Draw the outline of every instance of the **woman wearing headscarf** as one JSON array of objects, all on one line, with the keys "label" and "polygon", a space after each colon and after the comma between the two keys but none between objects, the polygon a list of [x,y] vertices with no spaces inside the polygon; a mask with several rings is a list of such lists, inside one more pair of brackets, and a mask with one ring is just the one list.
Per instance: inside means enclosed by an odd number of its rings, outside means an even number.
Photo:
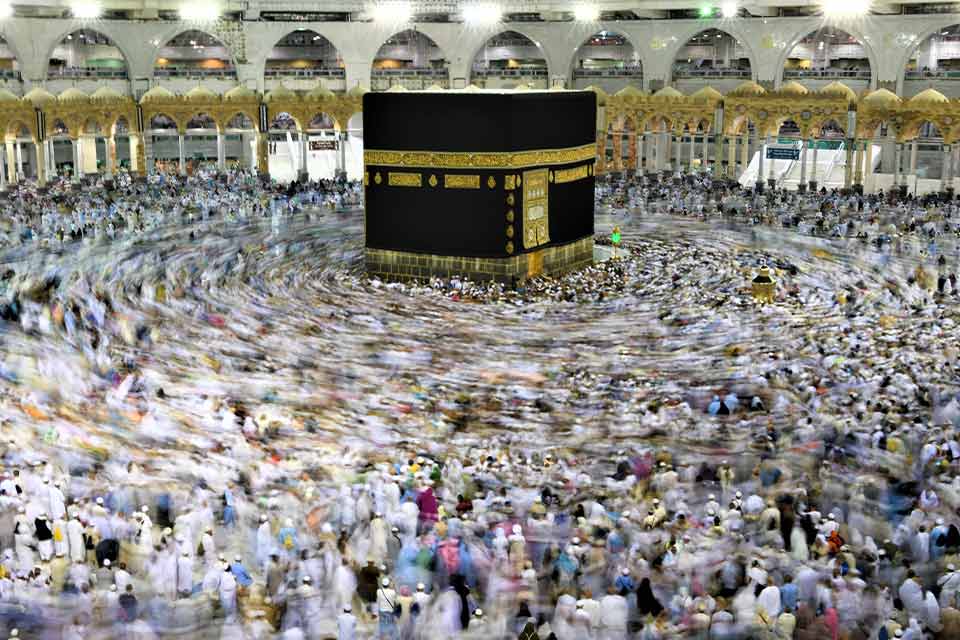
[{"label": "woman wearing headscarf", "polygon": [[657,617],[663,609],[662,605],[657,599],[653,592],[649,577],[644,577],[641,582],[636,592],[637,612],[644,617],[648,616]]}]

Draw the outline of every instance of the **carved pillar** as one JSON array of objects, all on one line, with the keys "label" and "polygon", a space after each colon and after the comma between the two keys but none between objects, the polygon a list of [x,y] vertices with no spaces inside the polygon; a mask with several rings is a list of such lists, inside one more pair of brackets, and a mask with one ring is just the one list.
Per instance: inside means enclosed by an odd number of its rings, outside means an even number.
[{"label": "carved pillar", "polygon": [[688,172],[692,174],[694,172],[695,162],[696,140],[695,133],[691,131],[690,133],[689,148],[689,159]]},{"label": "carved pillar", "polygon": [[805,141],[801,138],[800,142],[801,170],[800,179],[798,187],[799,191],[806,191],[807,158],[807,154],[808,146]]},{"label": "carved pillar", "polygon": [[902,146],[900,142],[894,141],[894,155],[893,178],[892,186],[895,188],[900,184],[902,153]]},{"label": "carved pillar", "polygon": [[113,136],[109,136],[104,138],[105,144],[105,179],[112,180],[115,168],[114,166],[115,160],[115,146]]},{"label": "carved pillar", "polygon": [[625,170],[637,170],[637,135],[636,131],[627,132],[627,154]]},{"label": "carved pillar", "polygon": [[[259,133],[256,138],[257,142],[257,162],[256,167],[258,172],[263,176],[269,176],[268,153],[268,141],[266,133]],[[341,145],[343,145],[343,141],[341,141]]]},{"label": "carved pillar", "polygon": [[644,158],[645,154],[644,151],[645,131],[641,131],[636,134],[637,147],[636,152],[637,155],[636,160],[636,172],[641,175],[645,170]]},{"label": "carved pillar", "polygon": [[622,131],[616,130],[613,133],[613,163],[612,161],[614,171],[622,171],[623,167],[622,150]]},{"label": "carved pillar", "polygon": [[811,143],[813,146],[813,157],[810,177],[809,186],[812,191],[816,190],[818,186],[817,176],[818,164],[818,152],[819,146],[817,138],[811,138]]},{"label": "carved pillar", "polygon": [[77,137],[71,137],[71,141],[73,156],[73,168],[72,183],[79,183],[82,175],[81,154],[81,140]]},{"label": "carved pillar", "polygon": [[45,143],[34,141],[34,145],[36,158],[36,164],[37,182],[38,186],[45,186],[47,181],[46,178],[46,164]]}]

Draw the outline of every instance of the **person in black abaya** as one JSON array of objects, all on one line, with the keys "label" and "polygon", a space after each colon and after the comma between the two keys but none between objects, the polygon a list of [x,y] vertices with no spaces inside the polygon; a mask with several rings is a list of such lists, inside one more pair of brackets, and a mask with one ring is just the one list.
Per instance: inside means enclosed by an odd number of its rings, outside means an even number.
[{"label": "person in black abaya", "polygon": [[468,604],[467,598],[470,591],[469,587],[466,583],[464,576],[460,574],[453,574],[450,579],[450,583],[456,592],[460,596],[461,604],[460,615],[461,629],[467,629],[470,619],[471,610]]},{"label": "person in black abaya", "polygon": [[654,617],[658,616],[663,609],[663,607],[653,593],[649,578],[644,577],[636,591],[637,606],[637,610],[642,616],[651,615]]}]

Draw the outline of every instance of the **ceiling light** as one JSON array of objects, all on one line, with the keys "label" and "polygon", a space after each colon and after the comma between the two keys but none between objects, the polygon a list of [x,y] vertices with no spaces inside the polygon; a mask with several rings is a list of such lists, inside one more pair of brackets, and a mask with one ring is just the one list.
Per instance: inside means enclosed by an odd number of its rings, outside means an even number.
[{"label": "ceiling light", "polygon": [[74,18],[85,20],[93,20],[99,18],[102,13],[102,8],[99,3],[87,1],[74,3],[71,7],[71,12]]},{"label": "ceiling light", "polygon": [[499,22],[502,16],[502,12],[499,6],[491,4],[473,4],[464,6],[462,10],[462,15],[464,22],[473,25],[489,25]]},{"label": "ceiling light", "polygon": [[14,14],[12,5],[8,2],[0,2],[0,19],[5,18],[9,18]]},{"label": "ceiling light", "polygon": [[709,5],[705,5],[700,7],[699,12],[699,16],[702,18],[707,18],[712,16],[714,11],[713,7]]},{"label": "ceiling light", "polygon": [[579,5],[574,8],[574,17],[577,22],[597,22],[600,18],[600,11],[598,7],[594,5],[588,5]]},{"label": "ceiling light", "polygon": [[868,14],[872,4],[872,0],[825,0],[821,6],[823,13],[827,18],[838,19],[861,17]]},{"label": "ceiling light", "polygon": [[192,22],[212,22],[217,20],[220,16],[220,8],[217,4],[209,3],[195,3],[181,5],[178,12],[181,20]]},{"label": "ceiling light", "polygon": [[379,2],[371,8],[371,14],[374,21],[384,23],[391,23],[395,24],[408,22],[412,16],[412,9],[409,3],[400,1],[396,2]]},{"label": "ceiling light", "polygon": [[736,2],[729,1],[725,2],[721,5],[721,13],[724,18],[731,19],[737,17],[739,8]]}]

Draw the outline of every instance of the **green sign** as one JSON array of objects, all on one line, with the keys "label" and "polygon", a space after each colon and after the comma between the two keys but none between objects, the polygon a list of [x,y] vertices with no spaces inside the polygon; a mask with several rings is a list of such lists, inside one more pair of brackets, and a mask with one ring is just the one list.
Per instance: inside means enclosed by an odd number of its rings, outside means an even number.
[{"label": "green sign", "polygon": [[621,239],[621,235],[619,231],[615,231],[611,233],[611,240],[613,244],[618,245],[620,244]]}]

